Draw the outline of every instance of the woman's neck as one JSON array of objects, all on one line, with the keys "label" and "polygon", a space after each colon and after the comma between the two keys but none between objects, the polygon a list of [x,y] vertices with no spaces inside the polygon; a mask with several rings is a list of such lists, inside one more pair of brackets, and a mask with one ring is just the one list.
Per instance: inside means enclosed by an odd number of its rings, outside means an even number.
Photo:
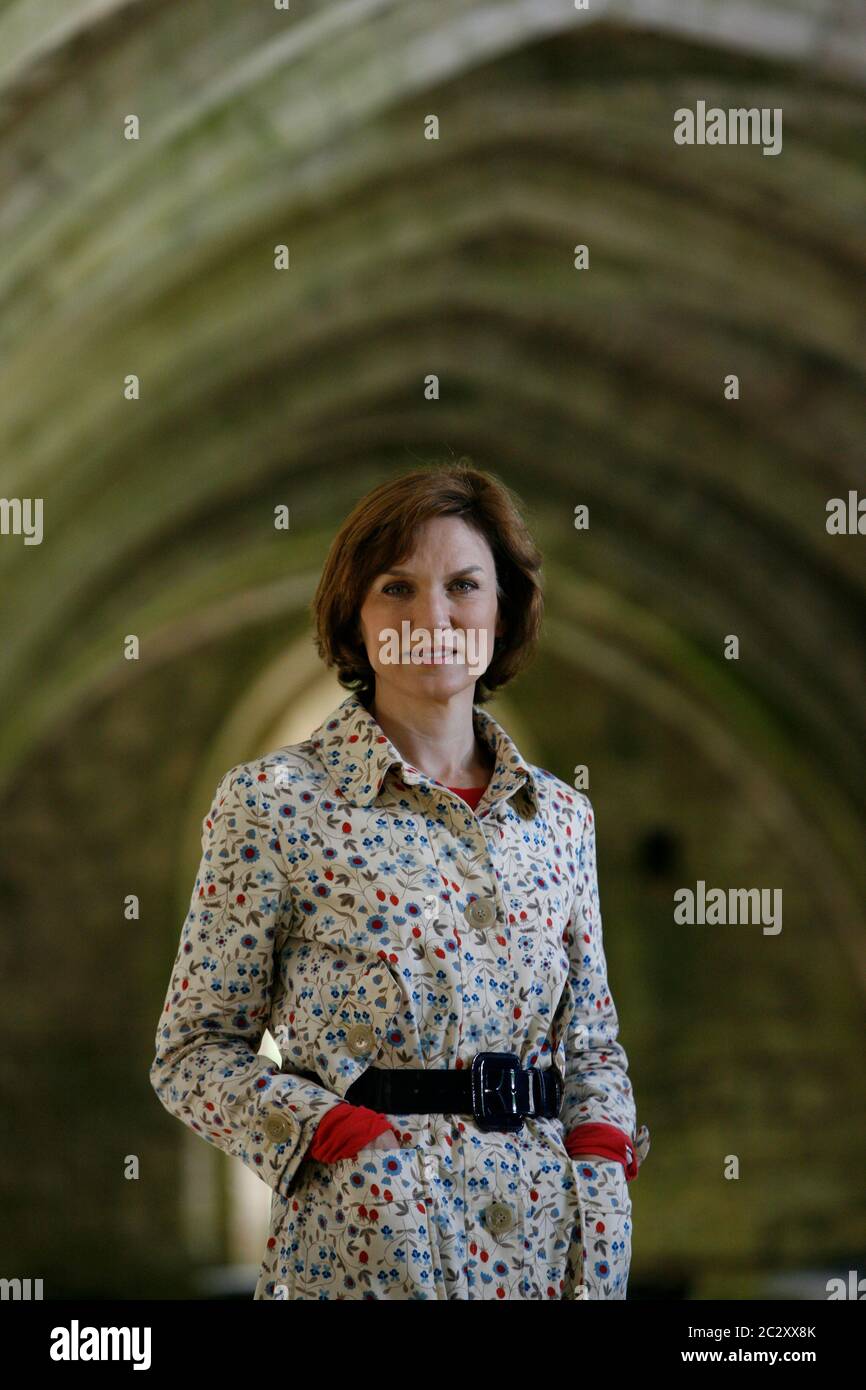
[{"label": "woman's neck", "polygon": [[494,752],[475,732],[471,699],[472,690],[466,692],[469,700],[442,702],[427,702],[408,708],[404,703],[398,708],[383,694],[377,692],[369,707],[369,712],[409,764],[443,785],[463,787],[486,785],[495,765]]}]

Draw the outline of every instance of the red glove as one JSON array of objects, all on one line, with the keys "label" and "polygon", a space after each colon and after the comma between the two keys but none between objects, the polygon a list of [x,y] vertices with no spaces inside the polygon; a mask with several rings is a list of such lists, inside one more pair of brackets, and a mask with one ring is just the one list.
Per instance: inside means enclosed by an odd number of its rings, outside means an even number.
[{"label": "red glove", "polygon": [[359,1151],[390,1128],[399,1139],[399,1133],[382,1114],[366,1107],[343,1101],[324,1115],[317,1125],[313,1140],[307,1152],[307,1156],[322,1162],[334,1162],[340,1159],[355,1157]]},{"label": "red glove", "polygon": [[565,1146],[570,1156],[577,1158],[591,1154],[616,1160],[623,1164],[628,1182],[636,1177],[638,1172],[638,1162],[635,1142],[618,1127],[604,1123],[583,1123],[572,1129],[565,1137]]}]

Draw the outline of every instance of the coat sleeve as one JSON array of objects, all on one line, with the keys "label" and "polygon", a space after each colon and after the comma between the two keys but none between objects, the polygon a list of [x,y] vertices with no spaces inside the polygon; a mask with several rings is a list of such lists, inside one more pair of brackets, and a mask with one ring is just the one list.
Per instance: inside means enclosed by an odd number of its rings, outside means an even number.
[{"label": "coat sleeve", "polygon": [[566,928],[566,945],[569,964],[563,1105],[560,1114],[566,1135],[584,1123],[603,1123],[618,1127],[635,1144],[639,1163],[648,1151],[649,1130],[644,1125],[636,1137],[636,1108],[629,1075],[627,1054],[618,1039],[619,1028],[617,1012],[608,981],[603,939],[597,876],[595,818],[590,800],[579,792],[583,816],[576,856],[576,889]]},{"label": "coat sleeve", "polygon": [[307,1078],[286,1072],[258,1050],[269,1019],[276,947],[292,906],[279,833],[262,807],[262,790],[243,764],[227,772],[220,781],[201,831],[202,854],[156,1034],[156,1054],[150,1069],[150,1082],[164,1107],[197,1134],[228,1154],[240,1159],[277,1192],[287,1197],[320,1118],[343,1099]]}]

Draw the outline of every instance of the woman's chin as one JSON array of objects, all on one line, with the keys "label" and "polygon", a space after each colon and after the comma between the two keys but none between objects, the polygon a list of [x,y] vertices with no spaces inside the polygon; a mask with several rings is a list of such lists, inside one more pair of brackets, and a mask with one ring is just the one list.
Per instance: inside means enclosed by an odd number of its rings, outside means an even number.
[{"label": "woman's chin", "polygon": [[402,679],[398,682],[389,682],[394,690],[405,697],[418,692],[430,693],[435,690],[437,694],[456,694],[469,687],[473,687],[478,677],[462,665],[430,663],[414,665],[406,668]]}]

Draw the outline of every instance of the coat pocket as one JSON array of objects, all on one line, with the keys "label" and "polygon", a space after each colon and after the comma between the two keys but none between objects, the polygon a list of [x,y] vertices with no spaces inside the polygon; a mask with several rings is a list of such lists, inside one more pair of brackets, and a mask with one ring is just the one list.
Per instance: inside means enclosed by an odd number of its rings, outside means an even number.
[{"label": "coat pocket", "polygon": [[341,980],[336,976],[331,985],[334,996],[326,1022],[318,1028],[312,1043],[312,1064],[324,1087],[342,1097],[350,1086],[378,1057],[387,1039],[387,1034],[403,1002],[403,990],[384,962],[377,959],[366,963],[347,989],[343,991]]},{"label": "coat pocket", "polygon": [[582,1242],[581,1249],[570,1251],[574,1272],[571,1297],[592,1300],[626,1300],[631,1258],[632,1202],[623,1165],[615,1160],[568,1157],[578,1196]]},{"label": "coat pocket", "polygon": [[291,1262],[292,1298],[304,1300],[371,1299],[428,1300],[446,1297],[432,1210],[430,1186],[421,1149],[374,1150],[367,1147],[356,1156],[331,1163],[308,1161],[303,1182],[296,1194]]}]

